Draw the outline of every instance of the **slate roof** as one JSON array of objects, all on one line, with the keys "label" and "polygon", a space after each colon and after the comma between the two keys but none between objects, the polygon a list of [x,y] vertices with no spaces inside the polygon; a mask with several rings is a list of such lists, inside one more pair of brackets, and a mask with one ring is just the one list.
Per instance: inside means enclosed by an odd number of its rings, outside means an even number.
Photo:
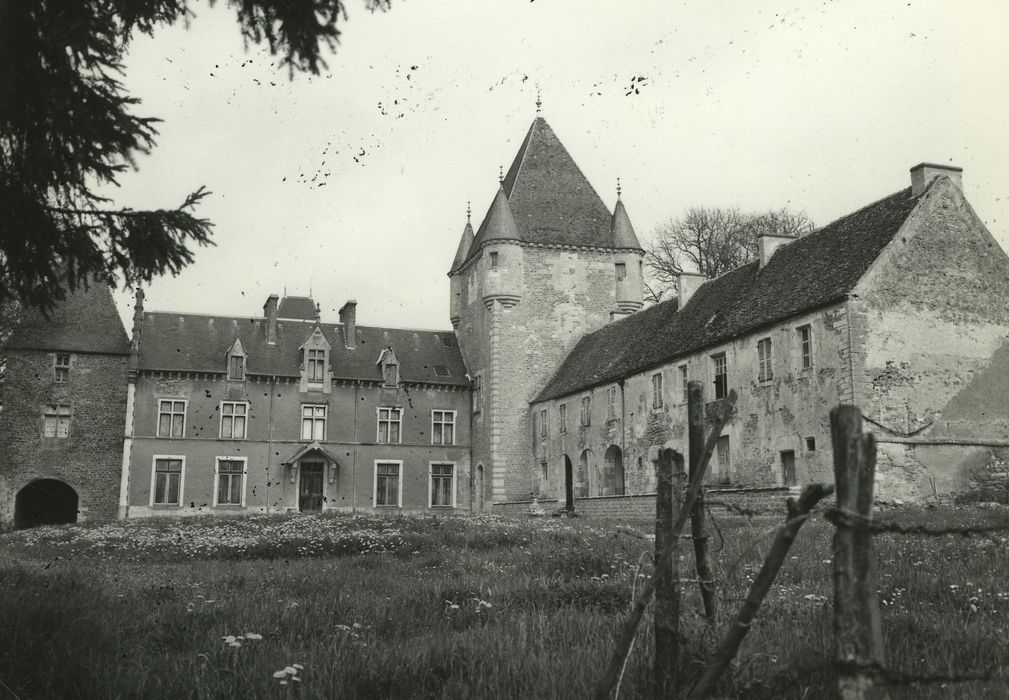
[{"label": "slate roof", "polygon": [[606,383],[691,354],[797,315],[844,299],[891,240],[917,204],[908,188],[844,217],[804,237],[779,247],[762,270],[756,260],[702,285],[680,311],[674,298],[636,313],[582,337],[534,401],[547,400]]},{"label": "slate roof", "polygon": [[79,288],[74,292],[68,293],[65,300],[57,305],[48,320],[38,311],[28,311],[23,321],[14,332],[7,344],[8,349],[19,349],[128,355],[130,351],[129,340],[108,286],[99,282],[93,282],[88,289]]},{"label": "slate roof", "polygon": [[[266,344],[264,319],[260,317],[231,317],[163,312],[144,312],[139,365],[140,370],[226,372],[225,355],[236,339],[240,337],[247,354],[246,367],[250,374],[298,377],[299,373],[299,350],[312,331],[315,321],[278,321],[277,345]],[[345,348],[343,324],[321,323],[320,327],[331,347],[330,360],[334,378],[380,380],[381,372],[376,363],[383,349],[392,344],[400,361],[400,374],[403,381],[462,386],[469,386],[464,364],[453,332],[383,328],[358,326],[356,330],[356,349]],[[449,376],[439,376],[436,369],[440,366],[448,368]]]},{"label": "slate roof", "polygon": [[[520,240],[530,243],[611,248],[626,247],[627,239],[615,240],[610,212],[543,117],[535,117],[502,183],[502,188]],[[488,224],[491,214],[501,209],[496,196],[469,249],[470,258],[495,230]],[[635,237],[632,247],[641,248]]]},{"label": "slate roof", "polygon": [[311,297],[291,296],[285,296],[279,302],[277,314],[279,319],[298,319],[312,321],[316,318],[316,303]]}]

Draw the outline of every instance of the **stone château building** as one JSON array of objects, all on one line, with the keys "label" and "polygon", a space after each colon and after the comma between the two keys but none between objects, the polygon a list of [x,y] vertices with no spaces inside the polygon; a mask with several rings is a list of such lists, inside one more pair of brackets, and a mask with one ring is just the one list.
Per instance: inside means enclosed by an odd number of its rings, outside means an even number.
[{"label": "stone ch\u00e2teau building", "polygon": [[619,194],[611,213],[544,119],[537,115],[475,234],[469,216],[449,272],[451,332],[359,327],[353,300],[342,308],[338,324],[323,320],[311,298],[270,296],[260,317],[232,317],[147,311],[140,292],[130,341],[103,286],[72,295],[51,321],[32,316],[11,342],[0,423],[0,523],[184,514],[340,510],[481,510],[523,508],[531,494],[588,512],[626,511],[655,491],[646,449],[656,443],[685,449],[685,385],[699,379],[712,411],[731,388],[740,393],[735,412],[721,437],[709,479],[719,485],[770,487],[831,480],[828,411],[839,402],[859,405],[878,437],[878,495],[911,499],[972,488],[986,478],[1004,481],[1009,445],[1009,260],[963,197],[960,168],[925,164],[912,168],[910,186],[796,240],[764,236],[759,259],[712,280],[682,275],[678,297],[642,310],[642,250]]}]

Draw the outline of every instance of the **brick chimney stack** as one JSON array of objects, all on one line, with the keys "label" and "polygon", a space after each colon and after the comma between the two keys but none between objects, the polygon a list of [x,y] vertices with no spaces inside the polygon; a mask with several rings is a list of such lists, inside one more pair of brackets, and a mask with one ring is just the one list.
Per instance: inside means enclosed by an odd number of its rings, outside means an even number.
[{"label": "brick chimney stack", "polygon": [[924,191],[932,180],[941,176],[947,176],[962,192],[962,168],[955,166],[923,162],[911,168],[912,196],[918,196]]},{"label": "brick chimney stack", "polygon": [[356,309],[357,301],[352,299],[346,302],[339,311],[339,317],[342,325],[343,323],[345,347],[352,349],[356,347]]},{"label": "brick chimney stack", "polygon": [[277,345],[277,325],[279,296],[276,294],[271,294],[264,305],[265,328],[266,336],[266,340],[269,345]]}]

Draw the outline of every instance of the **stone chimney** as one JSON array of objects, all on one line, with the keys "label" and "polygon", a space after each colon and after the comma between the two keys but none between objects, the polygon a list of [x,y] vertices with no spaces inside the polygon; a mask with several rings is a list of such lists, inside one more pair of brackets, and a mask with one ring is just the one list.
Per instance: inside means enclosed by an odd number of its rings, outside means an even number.
[{"label": "stone chimney", "polygon": [[678,304],[677,309],[682,309],[689,301],[699,287],[707,281],[707,276],[697,273],[680,272],[677,276]]},{"label": "stone chimney", "polygon": [[769,234],[760,234],[758,237],[759,259],[759,268],[763,269],[775,252],[780,246],[795,240],[793,236]]},{"label": "stone chimney", "polygon": [[339,317],[344,329],[345,348],[352,349],[356,347],[356,309],[357,301],[352,299],[346,302],[339,311]]},{"label": "stone chimney", "polygon": [[271,294],[264,305],[265,329],[267,345],[277,345],[277,330],[278,306],[279,296],[276,294]]},{"label": "stone chimney", "polygon": [[962,190],[962,168],[950,165],[945,165],[923,162],[911,168],[912,196],[916,197],[922,193],[933,179],[942,176],[948,177],[958,189]]}]

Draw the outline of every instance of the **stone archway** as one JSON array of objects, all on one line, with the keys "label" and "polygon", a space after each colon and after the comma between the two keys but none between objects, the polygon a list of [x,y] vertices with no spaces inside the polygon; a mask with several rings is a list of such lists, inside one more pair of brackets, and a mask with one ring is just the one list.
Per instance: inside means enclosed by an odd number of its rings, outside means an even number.
[{"label": "stone archway", "polygon": [[485,508],[484,483],[484,468],[482,464],[478,464],[476,471],[475,484],[475,504],[477,512],[483,512]]},{"label": "stone archway", "polygon": [[14,526],[18,529],[34,527],[39,525],[76,523],[78,518],[79,498],[75,490],[63,481],[52,479],[38,479],[24,486],[17,494],[15,499]]},{"label": "stone archway", "polygon": [[604,470],[604,482],[602,486],[602,495],[625,495],[625,486],[624,469],[622,459],[622,451],[617,445],[611,445],[607,450],[604,456],[605,465]]}]

